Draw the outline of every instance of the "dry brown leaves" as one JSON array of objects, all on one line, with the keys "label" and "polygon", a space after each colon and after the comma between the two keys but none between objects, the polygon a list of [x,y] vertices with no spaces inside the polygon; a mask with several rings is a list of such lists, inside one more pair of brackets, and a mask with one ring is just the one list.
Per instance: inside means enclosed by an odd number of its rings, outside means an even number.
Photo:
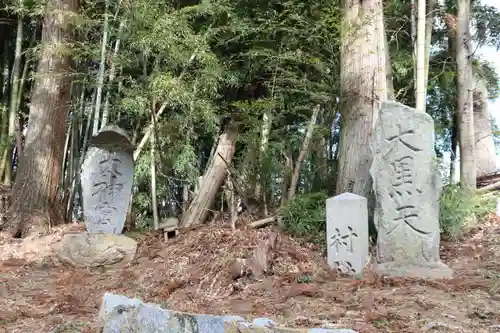
[{"label": "dry brown leaves", "polygon": [[[352,328],[361,333],[374,332],[422,332],[426,331],[491,332],[493,325],[500,324],[500,219],[493,216],[459,240],[447,240],[443,242],[442,257],[456,271],[456,277],[450,280],[425,281],[416,279],[378,277],[368,270],[361,279],[339,277],[328,268],[317,246],[303,243],[283,234],[279,235],[269,274],[258,279],[250,276],[234,280],[232,276],[232,265],[237,258],[251,258],[259,241],[266,237],[270,229],[232,231],[219,225],[182,232],[178,238],[165,244],[160,234],[144,235],[132,234],[140,243],[137,260],[126,268],[83,270],[61,265],[42,249],[25,252],[27,260],[20,256],[4,261],[0,268],[0,332],[50,332],[57,327],[62,332],[92,332],[91,324],[98,310],[103,293],[109,291],[165,305],[172,309],[183,311],[219,314],[231,313],[249,317],[266,316],[290,327],[336,327]],[[46,260],[34,260],[35,254],[45,255]],[[56,239],[65,232],[48,236]],[[52,241],[43,239],[43,245]]]}]

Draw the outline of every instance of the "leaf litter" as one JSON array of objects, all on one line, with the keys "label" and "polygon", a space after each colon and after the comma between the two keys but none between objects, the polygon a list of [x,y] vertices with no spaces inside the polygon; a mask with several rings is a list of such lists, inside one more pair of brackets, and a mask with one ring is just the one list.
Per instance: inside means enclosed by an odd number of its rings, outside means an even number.
[{"label": "leaf litter", "polygon": [[[453,279],[428,281],[417,279],[379,277],[372,273],[369,264],[362,276],[353,277],[339,276],[326,265],[324,253],[319,246],[300,241],[270,227],[258,230],[246,229],[233,230],[219,224],[182,232],[178,237],[165,244],[160,234],[128,234],[139,241],[137,260],[120,267],[89,269],[79,269],[58,263],[51,249],[69,229],[81,231],[82,227],[76,224],[59,229],[46,238],[29,240],[29,246],[18,241],[0,237],[0,333],[65,332],[96,332],[95,320],[104,292],[113,292],[155,303],[169,309],[197,313],[224,314],[237,314],[248,318],[269,317],[283,326],[296,327],[351,328],[361,333],[384,332],[470,332],[481,333],[500,331],[500,218],[492,215],[459,239],[446,239],[441,242],[441,258],[456,272]],[[272,231],[278,233],[278,239],[270,270],[264,277],[256,278],[249,276],[233,279],[232,267],[237,258],[250,258],[261,238]]]}]

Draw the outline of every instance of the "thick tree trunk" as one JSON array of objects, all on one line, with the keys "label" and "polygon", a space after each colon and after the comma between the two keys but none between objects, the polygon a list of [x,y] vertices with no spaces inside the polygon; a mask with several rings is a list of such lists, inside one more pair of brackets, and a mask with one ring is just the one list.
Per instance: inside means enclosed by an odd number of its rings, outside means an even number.
[{"label": "thick tree trunk", "polygon": [[485,81],[482,79],[475,79],[475,89],[473,95],[474,100],[473,107],[475,135],[476,165],[476,175],[479,177],[490,174],[497,171],[496,160],[496,154],[491,125],[490,116],[487,108],[488,102],[488,93]]},{"label": "thick tree trunk", "polygon": [[372,156],[369,146],[370,137],[377,118],[381,102],[387,98],[385,38],[382,0],[366,0],[362,2],[355,0],[345,0],[344,7],[344,21],[342,25],[345,29],[342,35],[341,62],[341,87],[342,91],[341,102],[341,118],[340,157],[336,193],[350,192],[367,197],[371,194],[371,179],[369,171],[372,161]]},{"label": "thick tree trunk", "polygon": [[456,49],[457,79],[457,91],[458,95],[457,108],[459,117],[458,130],[459,134],[460,156],[460,174],[461,186],[467,189],[474,190],[476,187],[476,164],[473,109],[472,88],[471,40],[469,27],[470,7],[470,0],[457,0],[457,26]]},{"label": "thick tree trunk", "polygon": [[194,224],[203,223],[207,217],[209,210],[213,203],[218,190],[224,180],[226,173],[234,155],[236,148],[236,134],[227,126],[226,130],[220,135],[215,153],[203,176],[200,187],[189,207],[182,217],[182,221],[181,226],[188,227]]},{"label": "thick tree trunk", "polygon": [[30,113],[24,151],[21,155],[16,177],[12,191],[13,202],[10,208],[12,216],[9,229],[12,235],[26,235],[33,225],[39,231],[58,223],[62,220],[58,199],[58,190],[60,178],[65,134],[65,127],[70,101],[70,60],[63,45],[72,28],[70,24],[77,7],[77,0],[49,0],[46,5],[46,9],[42,34],[42,51],[35,79],[35,84],[31,100]]}]

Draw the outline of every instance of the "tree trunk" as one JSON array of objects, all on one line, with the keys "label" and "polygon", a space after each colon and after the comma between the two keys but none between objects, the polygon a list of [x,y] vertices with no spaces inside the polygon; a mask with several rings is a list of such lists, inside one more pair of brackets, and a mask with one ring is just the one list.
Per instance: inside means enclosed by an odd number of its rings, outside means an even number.
[{"label": "tree trunk", "polygon": [[457,25],[456,48],[457,80],[457,92],[458,96],[457,107],[459,119],[458,127],[460,151],[460,174],[461,186],[469,190],[475,190],[476,186],[476,165],[475,146],[474,129],[473,106],[471,83],[472,83],[471,44],[470,40],[471,38],[469,27],[470,7],[470,0],[457,0]]},{"label": "tree trunk", "polygon": [[475,78],[475,89],[473,95],[474,101],[473,106],[475,137],[476,163],[476,173],[477,177],[488,175],[497,171],[495,146],[494,142],[489,113],[487,108],[488,104],[488,93],[485,80],[484,79],[479,79]]},{"label": "tree trunk", "polygon": [[455,182],[457,171],[456,165],[457,161],[458,153],[458,115],[455,113],[453,116],[453,121],[451,131],[451,145],[450,166],[450,170],[449,181],[451,184],[455,183]]},{"label": "tree trunk", "polygon": [[159,220],[157,199],[156,176],[156,146],[155,115],[154,110],[152,110],[152,115],[153,131],[150,142],[151,156],[151,198],[153,218],[153,224],[154,230],[159,230]]},{"label": "tree trunk", "polygon": [[426,0],[418,0],[417,30],[417,48],[416,52],[417,56],[416,63],[416,88],[415,92],[416,104],[416,110],[420,112],[425,112],[426,106],[426,86],[425,69],[426,37]]},{"label": "tree trunk", "polygon": [[23,28],[24,22],[22,13],[19,13],[20,17],[18,19],[15,54],[14,63],[12,75],[10,107],[8,125],[8,145],[6,148],[6,154],[4,179],[3,184],[10,188],[12,179],[12,155],[14,150],[15,140],[14,136],[17,128],[18,128],[18,122],[16,122],[18,109],[19,91],[20,86],[21,66],[22,45],[23,37]]},{"label": "tree trunk", "polygon": [[235,193],[233,181],[230,172],[227,172],[226,183],[225,195],[226,201],[228,205],[229,214],[230,224],[232,231],[236,231],[236,224],[238,219],[237,208],[236,193]]},{"label": "tree trunk", "polygon": [[62,46],[71,31],[71,22],[77,8],[77,0],[47,0],[42,35],[42,50],[30,106],[30,119],[28,125],[24,150],[20,157],[16,178],[12,191],[13,200],[10,210],[12,217],[9,228],[11,235],[27,235],[31,230],[31,226],[40,231],[60,222],[62,218],[57,194],[59,185],[64,144],[65,128],[70,101],[70,60]]},{"label": "tree trunk", "polygon": [[108,35],[109,25],[109,0],[105,0],[105,11],[104,16],[103,31],[101,49],[101,56],[98,76],[97,89],[97,94],[94,113],[94,125],[92,135],[96,135],[99,129],[107,125],[108,115],[103,113],[101,118],[100,108],[101,110],[102,93],[104,82],[105,71],[106,61],[106,52]]},{"label": "tree trunk", "polygon": [[207,167],[202,179],[202,182],[199,189],[186,212],[182,215],[182,226],[186,227],[204,222],[213,203],[218,190],[224,180],[226,173],[231,162],[236,149],[236,134],[227,125],[225,131],[220,135],[216,151],[213,158]]},{"label": "tree trunk", "polygon": [[414,90],[416,93],[417,87],[417,12],[416,7],[417,9],[416,0],[410,0],[410,16],[411,32],[410,30],[411,36],[411,43],[413,72],[413,82]]},{"label": "tree trunk", "polygon": [[362,2],[355,0],[346,0],[344,6],[344,21],[342,25],[345,29],[342,34],[341,61],[341,111],[340,154],[339,169],[336,189],[336,193],[350,192],[367,197],[370,195],[372,182],[369,171],[372,161],[372,154],[369,148],[370,137],[377,118],[381,102],[387,98],[385,38],[382,0],[366,0]]},{"label": "tree trunk", "polygon": [[[115,78],[116,68],[116,60],[120,46],[121,38],[126,22],[124,18],[120,23],[118,30],[117,37],[114,48],[113,54],[111,58],[111,62],[109,71],[108,84],[110,88]],[[107,89],[105,97],[105,101],[103,113],[103,123],[106,124],[109,118],[109,110],[110,90],[112,89]],[[117,118],[116,121],[120,121]]]},{"label": "tree trunk", "polygon": [[387,99],[390,100],[394,100],[395,98],[395,94],[393,80],[393,75],[391,62],[390,57],[390,53],[389,42],[387,38],[387,36],[384,36],[385,47],[386,67],[386,71],[387,93]]},{"label": "tree trunk", "polygon": [[261,135],[259,156],[258,171],[256,179],[255,187],[253,196],[260,202],[261,200],[264,205],[265,203],[265,191],[261,191],[264,184],[264,177],[267,176],[262,174],[263,161],[267,153],[269,137],[270,133],[271,125],[271,117],[270,112],[264,112],[262,120],[261,131]]},{"label": "tree trunk", "polygon": [[427,11],[427,15],[425,25],[425,48],[424,71],[424,86],[427,91],[429,68],[430,54],[432,37],[432,33],[434,25],[434,9],[435,5],[434,0],[429,0],[427,6],[428,6]]},{"label": "tree trunk", "polygon": [[314,127],[316,124],[317,118],[321,109],[320,105],[317,105],[314,109],[311,118],[306,135],[304,139],[302,147],[295,165],[294,169],[290,183],[290,187],[288,191],[288,199],[289,201],[293,199],[295,195],[297,186],[300,176],[300,172],[301,166],[309,149],[309,145],[313,135]]}]

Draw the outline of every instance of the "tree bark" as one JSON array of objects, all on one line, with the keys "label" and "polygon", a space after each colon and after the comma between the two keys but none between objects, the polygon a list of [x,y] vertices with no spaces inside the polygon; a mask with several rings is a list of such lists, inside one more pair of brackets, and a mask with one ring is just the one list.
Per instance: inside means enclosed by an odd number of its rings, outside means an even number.
[{"label": "tree bark", "polygon": [[473,96],[474,101],[473,106],[475,137],[476,163],[476,175],[478,178],[495,172],[497,171],[496,160],[496,154],[490,118],[487,106],[488,106],[488,93],[485,80],[475,77],[474,91]]},{"label": "tree bark", "polygon": [[288,199],[289,201],[293,199],[295,195],[297,186],[300,176],[300,172],[301,166],[309,149],[310,142],[312,138],[313,133],[319,113],[321,109],[320,105],[317,105],[314,109],[312,114],[306,135],[304,139],[302,147],[295,165],[294,169],[290,183],[290,187],[288,191]]},{"label": "tree bark", "polygon": [[16,178],[12,191],[13,200],[10,210],[12,217],[9,224],[9,230],[12,236],[23,236],[34,231],[40,231],[59,223],[62,219],[58,199],[58,191],[63,153],[66,121],[70,104],[70,84],[72,79],[70,75],[70,60],[64,44],[71,30],[71,22],[77,8],[77,0],[47,0],[42,35],[42,51],[35,79],[35,85],[31,100],[29,119],[24,150],[20,157]]},{"label": "tree bark", "polygon": [[449,181],[451,184],[455,183],[456,176],[457,172],[457,167],[456,167],[458,156],[458,116],[455,111],[455,113],[453,116],[451,132],[451,145],[450,166],[450,170]]},{"label": "tree bark", "polygon": [[393,80],[393,75],[390,54],[389,42],[387,36],[384,36],[385,47],[386,67],[386,71],[387,93],[387,99],[390,100],[394,100],[395,98],[395,94]]},{"label": "tree bark", "polygon": [[429,69],[430,53],[431,49],[432,33],[434,25],[434,9],[435,5],[434,0],[429,0],[427,4],[427,12],[425,26],[425,48],[424,71],[424,86],[427,91],[428,84]]},{"label": "tree bark", "polygon": [[224,180],[226,173],[234,155],[236,148],[236,135],[228,126],[220,136],[216,151],[202,178],[202,182],[199,189],[186,212],[183,214],[181,223],[182,227],[190,227],[191,225],[203,223],[207,217],[209,210],[213,203],[218,190]]},{"label": "tree bark", "polygon": [[8,125],[8,136],[9,140],[6,149],[5,171],[3,184],[9,187],[11,186],[12,176],[12,155],[14,150],[16,129],[18,128],[18,123],[16,123],[18,109],[19,91],[20,86],[21,64],[23,34],[23,25],[24,27],[23,13],[21,12],[18,20],[16,42],[15,54],[11,86],[12,85]]},{"label": "tree bark", "polygon": [[156,135],[155,126],[156,128],[155,115],[154,110],[152,110],[152,116],[153,132],[151,136],[150,144],[151,154],[151,192],[153,220],[153,224],[154,230],[159,230],[159,219],[157,199],[156,186]]},{"label": "tree bark", "polygon": [[336,193],[350,192],[367,197],[370,195],[372,182],[369,171],[372,161],[372,154],[369,148],[370,137],[377,118],[381,102],[387,98],[385,38],[382,0],[366,0],[362,2],[355,0],[346,0],[344,4],[344,11],[341,53],[341,110],[340,157]]},{"label": "tree bark", "polygon": [[426,37],[426,0],[418,0],[417,30],[417,48],[416,52],[417,56],[416,63],[416,88],[415,92],[416,104],[416,110],[420,112],[425,112],[426,106],[426,86],[425,69]]},{"label": "tree bark", "polygon": [[98,76],[97,85],[97,94],[94,113],[94,125],[92,133],[93,136],[97,134],[98,130],[106,126],[107,122],[108,115],[103,113],[101,117],[100,108],[101,110],[102,93],[104,82],[106,62],[106,55],[107,43],[109,27],[109,0],[105,0],[105,8],[103,28],[103,33],[101,43],[101,56]]},{"label": "tree bark", "polygon": [[472,77],[471,50],[471,37],[469,27],[470,7],[471,5],[470,0],[457,0],[457,23],[456,46],[457,82],[457,90],[458,96],[457,107],[459,119],[458,127],[460,152],[460,176],[461,186],[469,190],[476,190],[476,163],[475,148],[474,127],[473,108],[472,89],[471,85]]}]

